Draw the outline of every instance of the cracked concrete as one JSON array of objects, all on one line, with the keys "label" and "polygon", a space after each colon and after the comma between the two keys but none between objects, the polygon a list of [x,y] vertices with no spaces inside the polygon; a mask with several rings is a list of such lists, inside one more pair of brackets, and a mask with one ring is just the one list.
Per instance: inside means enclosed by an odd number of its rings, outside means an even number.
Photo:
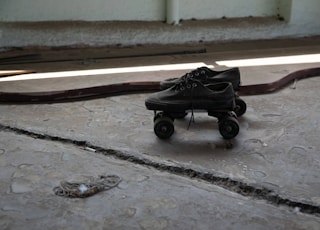
[{"label": "cracked concrete", "polygon": [[[1,229],[44,229],[55,229],[59,228],[68,229],[170,229],[211,229],[214,223],[215,229],[270,229],[270,227],[277,229],[317,229],[320,223],[319,217],[301,213],[285,207],[276,207],[264,201],[257,201],[220,188],[209,183],[176,175],[128,162],[97,154],[69,144],[36,139],[23,135],[19,135],[1,130],[1,147],[6,149],[1,155],[1,214],[0,223]],[[115,188],[86,199],[68,199],[56,196],[52,193],[52,188],[62,180],[82,180],[102,173],[116,174],[122,177],[122,182]]]},{"label": "cracked concrete", "polygon": [[[1,105],[0,157],[1,161],[1,227],[21,229],[29,225],[39,229],[44,226],[50,228],[63,227],[78,228],[82,223],[85,228],[112,229],[212,229],[213,225],[216,229],[318,229],[320,225],[319,212],[320,203],[319,182],[320,163],[318,137],[319,93],[320,82],[318,77],[297,82],[295,89],[288,87],[274,94],[243,97],[249,107],[247,112],[240,120],[240,134],[229,143],[220,137],[215,119],[197,112],[194,123],[187,131],[188,118],[175,121],[176,132],[169,141],[161,141],[153,134],[152,112],[145,109],[144,102],[147,94],[126,95],[71,103],[18,105]],[[209,53],[146,58],[134,58],[117,60],[100,60],[85,67],[77,62],[19,65],[20,68],[61,70],[81,68],[95,68],[140,65],[202,61],[208,64],[214,64],[218,59],[260,57],[264,54],[282,55],[284,51],[294,54],[319,51],[319,46],[303,46],[276,48],[253,49],[219,52],[212,51],[215,47],[206,47]],[[52,79],[32,81],[1,82],[1,91],[23,91],[106,83],[129,80],[157,80],[167,78],[169,74],[178,76],[186,71],[177,70],[148,73],[132,73],[101,76],[80,77],[75,79]],[[84,200],[70,200],[54,196],[51,189],[62,180],[74,180],[103,173],[118,174],[124,179],[118,187]],[[310,64],[246,67],[240,68],[243,84],[271,81],[295,70],[317,66],[319,63]],[[26,214],[27,208],[35,211]],[[85,151],[86,146],[92,148]],[[3,67],[9,69],[12,65]]]},{"label": "cracked concrete", "polygon": [[312,214],[320,214],[320,207],[304,201],[290,200],[290,198],[284,198],[277,194],[279,193],[258,184],[248,184],[238,179],[233,179],[216,174],[218,173],[209,172],[182,165],[151,160],[141,156],[138,156],[131,152],[126,152],[113,149],[106,149],[102,147],[93,145],[85,141],[80,141],[62,138],[60,137],[45,135],[32,132],[15,128],[0,126],[3,131],[11,132],[32,137],[36,139],[43,139],[63,143],[75,145],[85,150],[105,155],[106,156],[113,156],[119,159],[145,166],[149,166],[158,170],[192,178],[196,178],[213,184],[236,193],[256,199],[264,200],[275,205],[283,205],[297,209],[301,212]]}]

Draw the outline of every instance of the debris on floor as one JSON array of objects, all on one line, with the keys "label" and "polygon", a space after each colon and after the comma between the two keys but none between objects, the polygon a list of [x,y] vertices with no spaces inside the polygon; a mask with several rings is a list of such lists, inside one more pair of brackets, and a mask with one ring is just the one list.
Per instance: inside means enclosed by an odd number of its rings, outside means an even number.
[{"label": "debris on floor", "polygon": [[87,182],[72,182],[62,181],[60,182],[60,186],[55,187],[53,190],[56,195],[65,197],[74,198],[85,198],[93,195],[99,192],[110,189],[117,186],[120,183],[121,179],[119,176],[115,175],[111,175],[103,176],[105,175],[101,175],[97,178],[93,178]]}]

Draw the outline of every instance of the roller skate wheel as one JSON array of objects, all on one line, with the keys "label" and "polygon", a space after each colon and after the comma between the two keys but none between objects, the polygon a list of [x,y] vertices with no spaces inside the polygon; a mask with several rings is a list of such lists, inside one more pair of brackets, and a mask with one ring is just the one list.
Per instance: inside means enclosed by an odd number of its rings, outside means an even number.
[{"label": "roller skate wheel", "polygon": [[226,139],[231,139],[237,136],[239,132],[239,124],[237,120],[233,117],[229,117],[222,119],[219,123],[219,131],[223,138]]},{"label": "roller skate wheel", "polygon": [[155,119],[154,126],[154,131],[157,136],[161,139],[167,139],[171,137],[174,132],[174,126],[173,121],[171,118],[167,117],[159,117]]}]

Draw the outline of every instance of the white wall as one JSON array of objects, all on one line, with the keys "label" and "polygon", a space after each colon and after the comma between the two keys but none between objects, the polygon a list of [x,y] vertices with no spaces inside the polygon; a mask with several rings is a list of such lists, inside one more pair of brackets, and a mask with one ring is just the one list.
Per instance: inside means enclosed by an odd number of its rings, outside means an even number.
[{"label": "white wall", "polygon": [[278,12],[279,16],[283,17],[285,20],[289,22],[291,18],[292,4],[292,0],[279,0],[279,8]]},{"label": "white wall", "polygon": [[[166,2],[171,0],[0,0],[0,47],[49,46],[74,46],[81,45],[98,46],[122,44],[127,45],[156,43],[161,44],[185,43],[202,41],[207,42],[233,40],[270,39],[284,37],[296,37],[320,35],[320,22],[319,18],[320,0],[180,0],[178,15],[181,19],[194,19],[241,18],[234,20],[219,20],[204,22],[200,20],[193,22],[182,22],[180,26],[173,26],[165,24],[159,21],[166,21]],[[279,15],[285,18],[285,21],[280,21],[275,17],[267,17]],[[136,20],[145,22],[109,22],[114,21],[131,21]],[[33,23],[39,21],[55,21],[51,22]],[[251,16],[265,18],[247,18]],[[150,23],[144,21],[158,21]]]},{"label": "white wall", "polygon": [[290,17],[288,21],[290,26],[294,28],[298,28],[296,30],[296,34],[299,36],[304,36],[306,32],[313,34],[320,35],[320,21],[319,17],[320,13],[320,0],[303,0],[305,1],[297,0],[290,0],[291,2],[291,8]]},{"label": "white wall", "polygon": [[73,20],[96,21],[122,20],[127,21],[131,20],[152,21],[163,21],[165,18],[165,7],[164,0],[0,0],[0,21],[60,21]]},{"label": "white wall", "polygon": [[291,15],[290,22],[294,24],[301,24],[299,25],[305,24],[303,25],[312,24],[316,24],[320,25],[320,0],[303,0],[305,1],[299,0],[291,0],[292,2],[292,10]]},{"label": "white wall", "polygon": [[[153,21],[164,21],[166,17],[166,0],[0,0],[0,21],[58,21],[73,20],[96,21],[109,21],[118,20],[125,21],[130,20]],[[254,16],[262,17],[269,16],[273,16],[277,15],[277,10],[278,0],[180,0],[180,8],[179,13],[181,19],[213,19],[225,17],[230,18]]]},{"label": "white wall", "polygon": [[[5,22],[36,21],[69,21],[73,20],[88,21],[129,21],[133,20],[144,21],[165,21],[166,17],[166,0],[0,0],[0,21]],[[180,0],[179,18],[184,19],[215,19],[224,17],[229,18],[247,17],[251,16],[256,17],[262,17],[275,16],[279,14],[284,17],[287,21],[292,21],[295,23],[307,22],[312,23],[316,20],[319,21],[318,17],[320,9],[320,0],[221,0]]]},{"label": "white wall", "polygon": [[191,18],[200,19],[216,19],[224,17],[229,18],[250,17],[248,16],[260,17],[277,16],[278,0],[203,0],[199,1],[191,0],[180,0],[180,17],[183,19],[193,19]]}]

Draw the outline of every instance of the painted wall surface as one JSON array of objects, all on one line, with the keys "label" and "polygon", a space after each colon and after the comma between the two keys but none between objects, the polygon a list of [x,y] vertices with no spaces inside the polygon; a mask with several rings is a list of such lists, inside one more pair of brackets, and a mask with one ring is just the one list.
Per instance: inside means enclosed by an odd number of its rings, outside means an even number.
[{"label": "painted wall surface", "polygon": [[[116,20],[127,21],[131,20],[150,21],[165,21],[166,17],[166,0],[72,0],[0,0],[0,21],[58,21],[73,20],[96,21],[112,21]],[[213,19],[225,17],[230,18],[254,16],[262,17],[269,16],[273,16],[277,15],[278,0],[186,0],[180,0],[180,4],[179,14],[181,19]]]},{"label": "painted wall surface", "polygon": [[292,4],[292,0],[279,0],[279,10],[278,14],[287,21],[289,22],[291,18]]},{"label": "painted wall surface", "polygon": [[165,18],[165,0],[89,0],[91,1],[85,0],[0,0],[0,21],[61,21],[72,20],[95,21],[104,21],[115,20],[128,21],[132,20],[151,21],[163,21]]},{"label": "painted wall surface", "polygon": [[199,1],[189,0],[181,0],[180,6],[180,17],[183,19],[193,19],[191,18],[200,19],[216,19],[224,17],[229,18],[250,17],[248,16],[260,17],[277,16],[278,0],[203,0]]},{"label": "painted wall surface", "polygon": [[[320,0],[196,0],[73,0],[0,0],[0,47],[49,46],[68,46],[87,45],[91,46],[149,44],[177,44],[195,42],[205,42],[235,40],[270,39],[285,37],[296,37],[320,35],[320,22],[319,18]],[[179,26],[168,25],[175,24],[167,20],[167,6],[166,1],[179,1],[179,9],[170,11],[179,19],[200,19],[195,21],[182,21]],[[201,19],[219,19],[223,17],[241,19],[234,19],[203,21]],[[275,17],[269,17],[279,15],[286,20],[279,20]],[[40,21],[55,21],[51,22],[33,23]],[[166,20],[169,24],[161,23]],[[112,22],[114,21],[127,21],[125,22]],[[145,21],[157,21],[151,23]]]},{"label": "painted wall surface", "polygon": [[304,36],[306,32],[311,33],[313,32],[315,34],[320,35],[320,22],[319,18],[320,6],[320,0],[307,0],[303,1],[299,0],[291,0],[291,9],[289,22],[289,26],[299,28],[297,31],[297,36]]},{"label": "painted wall surface", "polygon": [[319,17],[320,13],[320,0],[303,0],[305,1],[297,0],[292,0],[292,9],[290,21],[294,24],[302,24],[300,25],[307,24],[316,24],[320,25],[320,21]]}]

